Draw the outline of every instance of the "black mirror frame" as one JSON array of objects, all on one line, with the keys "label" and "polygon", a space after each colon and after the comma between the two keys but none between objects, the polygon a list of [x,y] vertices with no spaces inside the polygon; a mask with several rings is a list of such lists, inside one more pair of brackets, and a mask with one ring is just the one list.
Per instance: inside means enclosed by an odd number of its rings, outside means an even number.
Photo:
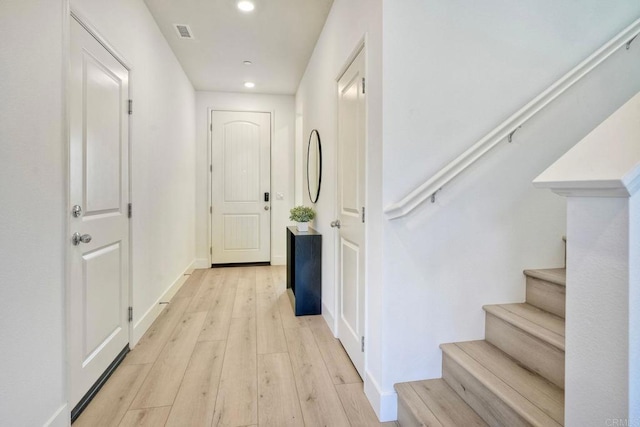
[{"label": "black mirror frame", "polygon": [[[319,133],[317,129],[313,129],[310,133],[308,144],[307,161],[307,186],[309,197],[312,203],[317,203],[319,196],[321,187],[322,177],[322,154],[321,139]],[[311,193],[309,175],[309,165],[311,145],[312,138],[314,133],[316,134],[318,143],[318,150],[319,168],[317,180],[317,190],[314,198]]]}]

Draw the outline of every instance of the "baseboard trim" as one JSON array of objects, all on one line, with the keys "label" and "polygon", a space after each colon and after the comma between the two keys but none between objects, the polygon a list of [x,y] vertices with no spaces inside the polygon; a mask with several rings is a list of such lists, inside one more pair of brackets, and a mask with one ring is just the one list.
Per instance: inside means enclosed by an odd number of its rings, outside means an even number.
[{"label": "baseboard trim", "polygon": [[325,320],[331,331],[333,336],[336,337],[336,331],[337,331],[334,318],[332,314],[328,309],[328,308],[323,301],[321,305],[322,315]]},{"label": "baseboard trim", "polygon": [[271,265],[286,265],[286,256],[272,256],[271,261]]},{"label": "baseboard trim", "polygon": [[128,344],[111,363],[89,390],[81,399],[79,403],[71,410],[71,424],[75,421],[85,409],[120,364],[130,350]]},{"label": "baseboard trim", "polygon": [[53,415],[42,425],[45,427],[68,427],[70,423],[70,419],[67,402],[57,409]]},{"label": "baseboard trim", "polygon": [[393,421],[397,420],[397,393],[393,392],[382,392],[381,388],[369,371],[365,371],[364,391],[376,414],[381,422]]},{"label": "baseboard trim", "polygon": [[162,311],[166,305],[160,303],[169,301],[177,292],[190,276],[198,262],[198,260],[193,260],[180,276],[178,276],[168,288],[142,316],[134,325],[132,336],[130,340],[130,346],[133,350],[134,346],[135,346]]}]

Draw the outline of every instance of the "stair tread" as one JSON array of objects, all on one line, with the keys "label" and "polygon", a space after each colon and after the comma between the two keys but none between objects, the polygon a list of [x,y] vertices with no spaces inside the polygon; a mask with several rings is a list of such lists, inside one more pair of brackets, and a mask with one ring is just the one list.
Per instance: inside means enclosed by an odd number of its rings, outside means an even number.
[{"label": "stair tread", "polygon": [[559,423],[563,423],[564,417],[564,390],[537,374],[527,369],[496,347],[483,340],[455,343],[457,346],[513,389],[535,405],[552,418]]},{"label": "stair tread", "polygon": [[484,385],[492,394],[505,403],[529,423],[535,426],[559,426],[563,424],[564,414],[564,396],[562,390],[538,375],[527,370],[518,365],[515,361],[495,347],[483,341],[465,343],[442,344],[440,347],[444,353]]},{"label": "stair tread", "polygon": [[524,270],[524,274],[528,276],[553,283],[562,286],[566,286],[566,268],[553,268],[551,269],[532,269]]},{"label": "stair tread", "polygon": [[525,303],[518,304],[510,304],[488,305],[482,306],[485,311],[507,322],[533,336],[563,351],[565,350],[564,327],[564,319],[560,317]]},{"label": "stair tread", "polygon": [[404,405],[410,411],[412,416],[422,425],[426,426],[441,427],[442,426],[434,414],[426,405],[418,395],[411,385],[410,383],[397,383],[394,387],[398,395],[398,406]]},{"label": "stair tread", "polygon": [[499,306],[512,313],[528,320],[554,333],[563,337],[565,336],[565,320],[558,316],[536,307],[526,303],[514,303],[510,304],[500,304]]},{"label": "stair tread", "polygon": [[[439,425],[443,427],[470,426],[483,427],[487,425],[477,413],[442,379],[434,379],[432,380],[425,380],[406,383],[396,385],[396,389],[400,397],[406,400],[408,398],[412,399],[413,406],[420,406],[424,405],[427,409],[422,408],[422,416],[426,415],[426,419],[420,418],[416,411],[413,414],[419,422],[425,425]],[[434,423],[434,416],[437,421],[438,424]]]}]

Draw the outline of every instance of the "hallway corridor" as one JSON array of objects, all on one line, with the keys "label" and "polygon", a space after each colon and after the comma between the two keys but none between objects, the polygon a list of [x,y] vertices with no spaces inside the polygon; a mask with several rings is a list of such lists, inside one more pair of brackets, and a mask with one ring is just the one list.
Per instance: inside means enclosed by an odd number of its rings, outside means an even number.
[{"label": "hallway corridor", "polygon": [[158,318],[74,424],[74,427],[119,426],[326,426],[362,426],[395,425],[395,423],[379,423],[362,390],[363,384],[339,342],[333,336],[321,316],[294,317],[286,292],[286,271],[284,266],[195,270]]}]

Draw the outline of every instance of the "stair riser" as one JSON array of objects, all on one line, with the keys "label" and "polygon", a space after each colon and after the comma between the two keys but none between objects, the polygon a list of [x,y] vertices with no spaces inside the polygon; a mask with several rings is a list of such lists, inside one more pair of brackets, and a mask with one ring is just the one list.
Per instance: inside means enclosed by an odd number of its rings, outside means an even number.
[{"label": "stair riser", "polygon": [[564,389],[564,351],[557,348],[490,314],[486,313],[485,335],[487,341],[518,361],[521,365],[532,371],[537,373],[558,386]]},{"label": "stair riser", "polygon": [[527,277],[526,282],[526,302],[532,305],[556,315],[565,318],[565,296],[566,290],[565,286],[559,285],[539,279],[531,277]]},{"label": "stair riser", "polygon": [[488,389],[470,373],[452,359],[443,353],[443,378],[480,417],[491,426],[510,426],[515,427],[531,425]]}]

